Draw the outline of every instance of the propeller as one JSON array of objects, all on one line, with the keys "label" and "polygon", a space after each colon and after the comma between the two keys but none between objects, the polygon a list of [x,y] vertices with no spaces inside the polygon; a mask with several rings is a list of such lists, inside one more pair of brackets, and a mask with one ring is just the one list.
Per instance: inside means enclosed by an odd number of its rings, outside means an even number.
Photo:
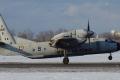
[{"label": "propeller", "polygon": [[[89,34],[90,28],[89,23],[89,19],[88,21],[88,25],[87,30],[87,34]],[[88,42],[90,46],[90,36],[88,36]]]},{"label": "propeller", "polygon": [[93,34],[94,36],[94,32],[90,30],[89,20],[88,20],[87,33],[87,37],[86,38],[88,39],[89,47],[91,42],[90,39]]},{"label": "propeller", "polygon": [[90,28],[89,21],[88,19],[88,24],[87,31],[90,31]]}]

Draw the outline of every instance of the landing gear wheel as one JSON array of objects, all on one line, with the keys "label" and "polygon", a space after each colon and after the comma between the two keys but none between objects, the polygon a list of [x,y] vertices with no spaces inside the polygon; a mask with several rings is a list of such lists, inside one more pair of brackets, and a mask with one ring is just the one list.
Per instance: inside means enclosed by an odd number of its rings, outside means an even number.
[{"label": "landing gear wheel", "polygon": [[112,60],[112,56],[111,55],[107,58],[110,60]]},{"label": "landing gear wheel", "polygon": [[68,64],[69,62],[69,58],[63,58],[63,62],[64,64]]}]

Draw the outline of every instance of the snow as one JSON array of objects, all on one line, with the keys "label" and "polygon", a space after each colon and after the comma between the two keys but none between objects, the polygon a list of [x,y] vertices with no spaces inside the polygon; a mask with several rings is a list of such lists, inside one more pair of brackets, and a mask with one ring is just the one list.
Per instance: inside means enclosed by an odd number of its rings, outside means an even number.
[{"label": "snow", "polygon": [[[73,57],[69,57],[70,61],[70,63],[79,63],[77,62],[83,63],[81,62],[85,63],[84,62],[90,63],[89,62],[95,63],[93,62],[99,62],[97,63],[102,62],[120,62],[120,52],[114,52],[116,53],[112,53],[113,57],[113,59],[114,60],[110,61],[108,59],[109,54],[104,54],[90,55],[81,56]],[[52,58],[40,59],[31,59],[21,56],[0,56],[0,62],[17,62],[32,63],[38,62],[43,63],[62,63],[62,61],[63,57],[56,58]]]},{"label": "snow", "polygon": [[[32,71],[26,71],[28,72],[23,71],[22,73],[22,71],[20,72],[19,70],[15,69],[15,71],[11,71],[11,73],[8,69],[8,71],[3,71],[5,70],[0,69],[0,80],[120,80],[120,73],[118,72],[95,72],[97,71],[93,72],[89,72],[91,71],[85,72],[87,71],[83,72],[50,72],[34,71],[34,69],[32,73]],[[76,63],[80,62],[80,63],[85,62],[89,62],[91,63],[96,62],[100,63],[98,62],[120,62],[120,52],[115,52],[117,53],[112,53],[113,55],[113,59],[114,60],[110,61],[106,58],[110,55],[109,54],[105,54],[91,55],[82,56],[74,57],[70,57],[70,62],[72,63]],[[62,59],[64,58],[58,58],[42,59],[31,59],[21,56],[0,56],[0,62],[16,62],[33,63],[37,62],[44,63],[62,63]]]},{"label": "snow", "polygon": [[58,73],[45,73],[41,72],[29,73],[6,73],[2,72],[1,74],[0,72],[0,80],[119,80],[120,78],[120,73],[113,73],[99,72],[84,72],[78,73],[74,72],[68,73],[64,72],[62,73],[56,72]]}]

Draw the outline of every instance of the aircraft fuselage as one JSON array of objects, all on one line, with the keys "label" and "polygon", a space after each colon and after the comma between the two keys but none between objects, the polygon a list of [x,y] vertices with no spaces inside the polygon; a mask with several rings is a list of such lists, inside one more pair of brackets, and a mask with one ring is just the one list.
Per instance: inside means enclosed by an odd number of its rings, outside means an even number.
[{"label": "aircraft fuselage", "polygon": [[[60,57],[64,56],[64,50],[59,48],[50,47],[49,42],[37,42],[31,41],[24,39],[15,37],[16,43],[17,44],[9,45],[10,44],[6,45],[8,44],[4,45],[4,43],[0,48],[1,51],[0,54],[7,55],[14,55],[18,54],[22,55],[21,54],[26,57],[32,58],[33,59],[48,58],[56,57]],[[117,43],[108,41],[101,40],[96,41],[96,39],[94,39],[95,41],[92,40],[93,42],[92,41],[90,45],[87,43],[81,45],[73,48],[68,49],[67,54],[69,56],[78,56],[87,55],[94,54],[109,53],[113,52],[118,51],[120,47],[119,47]]]}]

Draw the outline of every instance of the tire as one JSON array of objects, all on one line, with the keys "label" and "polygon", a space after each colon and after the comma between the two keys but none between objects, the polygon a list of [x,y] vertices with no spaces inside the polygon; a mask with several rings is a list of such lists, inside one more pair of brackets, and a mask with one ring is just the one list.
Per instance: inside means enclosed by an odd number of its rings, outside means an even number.
[{"label": "tire", "polygon": [[112,56],[109,56],[108,59],[111,60],[112,60]]},{"label": "tire", "polygon": [[63,60],[63,64],[69,64],[69,58],[64,58]]}]

